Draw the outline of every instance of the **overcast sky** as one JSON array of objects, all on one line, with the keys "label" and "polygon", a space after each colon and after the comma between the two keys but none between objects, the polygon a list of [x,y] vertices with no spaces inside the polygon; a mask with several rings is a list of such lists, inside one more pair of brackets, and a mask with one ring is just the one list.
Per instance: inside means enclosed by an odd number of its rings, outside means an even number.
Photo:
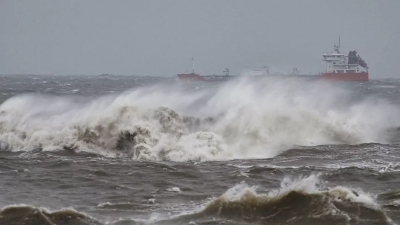
[{"label": "overcast sky", "polygon": [[196,71],[203,74],[219,74],[228,66],[232,73],[238,73],[246,67],[268,65],[272,71],[290,71],[292,67],[298,67],[302,73],[323,71],[324,65],[320,58],[323,51],[330,51],[341,35],[342,51],[347,54],[349,50],[357,50],[361,57],[368,63],[371,78],[394,77],[400,78],[400,0],[300,0],[128,0],[0,0],[0,74],[99,74],[103,73],[171,76],[192,69],[191,58],[195,57]]}]

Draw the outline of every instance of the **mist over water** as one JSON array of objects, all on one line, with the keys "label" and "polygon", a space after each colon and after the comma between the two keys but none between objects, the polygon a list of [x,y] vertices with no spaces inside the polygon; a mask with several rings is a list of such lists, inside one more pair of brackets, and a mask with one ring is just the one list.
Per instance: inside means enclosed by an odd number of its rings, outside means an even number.
[{"label": "mist over water", "polygon": [[362,83],[335,83],[289,78],[242,78],[223,83],[184,83],[166,79],[154,80],[150,78],[111,76],[78,77],[28,76],[21,83],[15,82],[19,77],[3,76],[0,91],[5,96],[0,108],[0,183],[6,194],[0,195],[0,224],[11,221],[21,225],[26,220],[33,224],[245,224],[389,224],[398,222],[399,203],[398,187],[400,180],[398,160],[400,125],[399,82],[393,80]]},{"label": "mist over water", "polygon": [[211,88],[203,88],[197,91],[187,92],[179,85],[157,85],[129,90],[123,93],[98,97],[91,99],[83,99],[72,96],[67,97],[42,94],[26,94],[12,97],[1,105],[0,121],[2,126],[0,137],[2,149],[14,151],[29,151],[40,148],[44,151],[70,149],[77,151],[84,151],[111,156],[121,155],[134,156],[132,159],[185,161],[192,160],[222,160],[273,157],[283,151],[298,146],[308,146],[330,144],[386,143],[389,130],[400,126],[399,108],[387,102],[372,98],[351,99],[354,91],[343,88],[335,84],[294,80],[262,79],[258,80],[242,79]]}]

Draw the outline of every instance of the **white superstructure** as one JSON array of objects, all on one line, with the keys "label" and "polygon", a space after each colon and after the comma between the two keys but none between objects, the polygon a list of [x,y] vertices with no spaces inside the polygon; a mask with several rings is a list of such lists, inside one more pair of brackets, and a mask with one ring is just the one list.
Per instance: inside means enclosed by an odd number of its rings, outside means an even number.
[{"label": "white superstructure", "polygon": [[359,64],[349,64],[348,61],[348,56],[347,56],[339,51],[340,45],[340,37],[339,39],[339,45],[334,44],[334,52],[325,52],[322,54],[323,58],[323,61],[327,62],[326,63],[326,73],[357,73],[361,72]]}]

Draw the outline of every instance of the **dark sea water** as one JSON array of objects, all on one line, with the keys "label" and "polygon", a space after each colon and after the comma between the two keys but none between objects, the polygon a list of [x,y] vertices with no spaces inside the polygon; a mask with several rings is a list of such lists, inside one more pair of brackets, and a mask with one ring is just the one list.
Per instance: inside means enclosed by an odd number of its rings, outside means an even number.
[{"label": "dark sea water", "polygon": [[400,218],[400,80],[374,80],[363,83],[337,83],[278,78],[246,78],[220,83],[183,83],[173,79],[125,76],[64,76],[2,75],[0,79],[0,225],[44,225],[100,224],[121,225],[144,224],[353,224],[399,224]]}]

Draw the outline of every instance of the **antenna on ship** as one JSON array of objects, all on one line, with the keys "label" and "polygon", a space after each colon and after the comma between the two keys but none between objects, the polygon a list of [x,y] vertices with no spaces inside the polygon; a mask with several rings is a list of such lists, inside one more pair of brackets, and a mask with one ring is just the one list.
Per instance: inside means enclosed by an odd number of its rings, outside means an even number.
[{"label": "antenna on ship", "polygon": [[334,50],[338,53],[340,53],[339,49],[340,47],[340,34],[339,36],[339,44],[338,45],[334,44]]},{"label": "antenna on ship", "polygon": [[195,66],[194,57],[192,57],[192,65],[193,73],[195,70]]}]

